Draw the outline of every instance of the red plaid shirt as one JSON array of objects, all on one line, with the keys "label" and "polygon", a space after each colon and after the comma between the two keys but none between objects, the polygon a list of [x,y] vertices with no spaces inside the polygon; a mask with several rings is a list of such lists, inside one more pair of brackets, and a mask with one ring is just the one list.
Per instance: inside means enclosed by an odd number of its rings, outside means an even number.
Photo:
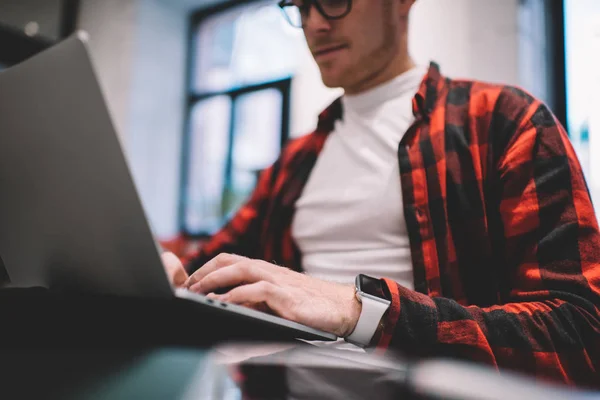
[{"label": "red plaid shirt", "polygon": [[[522,371],[543,378],[592,387],[600,385],[600,236],[596,217],[578,160],[562,126],[544,104],[517,88],[463,80],[451,80],[442,76],[437,65],[433,63],[412,103],[416,120],[399,144],[398,155],[405,217],[411,244],[415,290],[409,290],[388,279],[384,280],[392,300],[378,347],[416,356],[452,357],[487,363],[496,367]],[[301,272],[301,256],[290,232],[296,203],[335,120],[343,116],[339,99],[321,114],[316,132],[289,143],[273,166],[264,172],[249,202],[241,208],[235,217],[203,247],[187,266],[193,271],[222,251],[275,262]]]}]

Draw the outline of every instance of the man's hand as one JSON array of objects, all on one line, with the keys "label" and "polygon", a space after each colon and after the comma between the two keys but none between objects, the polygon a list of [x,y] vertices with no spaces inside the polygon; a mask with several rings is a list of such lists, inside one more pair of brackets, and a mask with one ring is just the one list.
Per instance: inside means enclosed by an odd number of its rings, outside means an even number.
[{"label": "man's hand", "polygon": [[164,267],[167,273],[168,278],[171,284],[176,287],[182,287],[187,279],[188,279],[188,275],[184,268],[182,263],[176,255],[170,252],[164,252],[161,256]]},{"label": "man's hand", "polygon": [[[343,285],[324,281],[265,262],[229,254],[221,254],[207,263],[188,278],[184,285],[192,291],[204,294],[222,301],[243,305],[253,308],[261,309],[265,307],[276,315],[314,328],[333,333],[340,337],[347,337],[354,329],[360,316],[361,306],[355,296],[355,288],[350,285]],[[215,296],[214,292],[224,288],[233,288],[224,294]]]}]

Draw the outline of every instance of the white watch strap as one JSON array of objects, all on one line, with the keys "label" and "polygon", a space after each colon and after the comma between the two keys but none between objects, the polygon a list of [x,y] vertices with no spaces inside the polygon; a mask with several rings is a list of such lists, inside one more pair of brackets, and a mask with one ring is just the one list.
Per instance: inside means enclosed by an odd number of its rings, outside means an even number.
[{"label": "white watch strap", "polygon": [[353,332],[345,340],[349,342],[361,346],[367,346],[371,341],[376,331],[383,316],[390,306],[390,302],[386,303],[366,297],[362,297],[361,301],[362,305],[361,313],[357,324]]}]

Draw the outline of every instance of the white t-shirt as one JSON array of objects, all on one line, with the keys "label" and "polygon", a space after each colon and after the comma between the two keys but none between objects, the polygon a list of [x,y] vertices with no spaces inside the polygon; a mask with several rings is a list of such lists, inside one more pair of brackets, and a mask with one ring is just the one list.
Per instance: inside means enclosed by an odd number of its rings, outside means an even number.
[{"label": "white t-shirt", "polygon": [[292,225],[292,234],[302,253],[302,265],[305,272],[318,278],[345,283],[353,283],[356,275],[362,273],[376,277],[385,277],[393,279],[409,289],[413,288],[413,273],[409,240],[403,211],[401,187],[397,152],[400,140],[413,121],[412,100],[426,72],[425,68],[418,67],[411,70],[390,81],[361,94],[343,97],[343,119],[336,122],[334,130],[327,139],[301,196],[296,204],[296,211]]}]

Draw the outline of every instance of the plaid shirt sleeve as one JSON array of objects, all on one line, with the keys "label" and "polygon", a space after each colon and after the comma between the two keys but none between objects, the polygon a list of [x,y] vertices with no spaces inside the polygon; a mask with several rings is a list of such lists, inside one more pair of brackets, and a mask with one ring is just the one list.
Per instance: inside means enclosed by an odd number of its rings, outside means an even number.
[{"label": "plaid shirt sleeve", "polygon": [[430,296],[410,290],[390,280],[384,279],[392,300],[377,347],[379,351],[395,349],[405,354],[419,356],[443,356],[487,363],[500,369],[504,368],[526,372],[547,379],[598,386],[600,382],[600,236],[594,211],[579,163],[565,131],[543,104],[536,100],[525,111],[525,116],[513,128],[504,151],[498,160],[499,210],[503,228],[501,246],[508,264],[503,266],[504,284],[508,287],[506,300],[489,307],[467,306],[452,299]]}]

